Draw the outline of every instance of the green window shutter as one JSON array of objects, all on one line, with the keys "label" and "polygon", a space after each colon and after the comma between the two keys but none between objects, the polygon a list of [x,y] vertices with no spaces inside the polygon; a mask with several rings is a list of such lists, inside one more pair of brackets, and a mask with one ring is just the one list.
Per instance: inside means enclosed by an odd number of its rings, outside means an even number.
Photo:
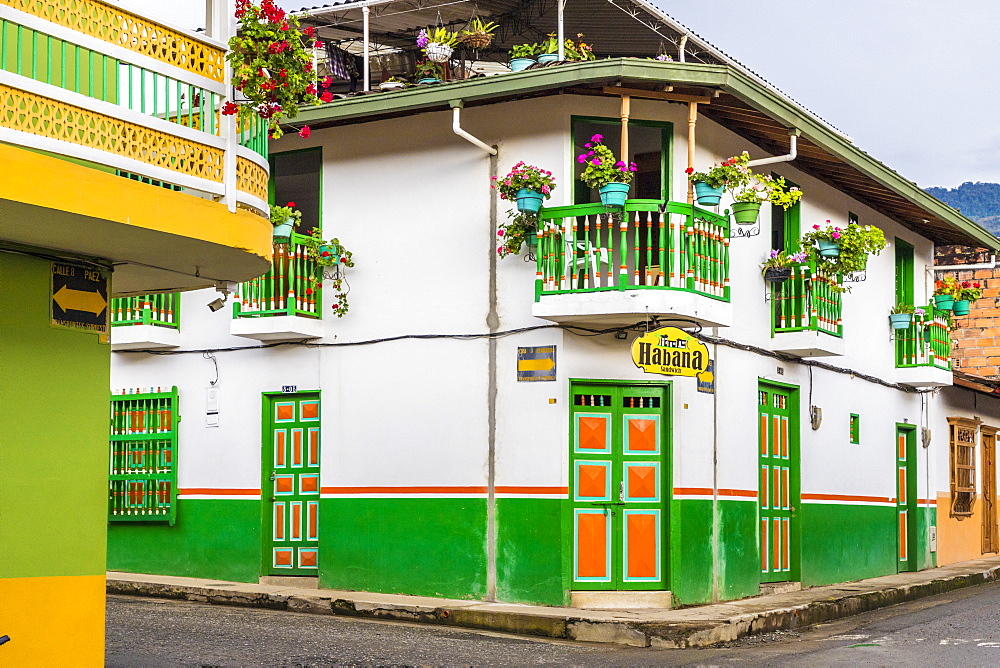
[{"label": "green window shutter", "polygon": [[177,409],[177,389],[175,385],[169,392],[111,395],[109,451],[110,458],[108,521],[156,521],[174,524],[176,517],[177,428],[179,420]]},{"label": "green window shutter", "polygon": [[896,303],[914,304],[914,246],[901,239],[895,238],[895,297]]},{"label": "green window shutter", "polygon": [[850,443],[855,444],[860,444],[860,418],[858,414],[850,414],[850,425],[849,429],[850,433]]}]

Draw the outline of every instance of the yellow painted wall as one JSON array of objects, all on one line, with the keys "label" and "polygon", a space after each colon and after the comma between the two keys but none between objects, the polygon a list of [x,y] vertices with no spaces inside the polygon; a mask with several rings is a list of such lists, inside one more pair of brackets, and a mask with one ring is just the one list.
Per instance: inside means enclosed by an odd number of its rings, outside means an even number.
[{"label": "yellow painted wall", "polygon": [[79,667],[100,666],[104,664],[105,618],[105,575],[87,576],[0,578],[0,635],[9,635],[12,641],[0,646],[0,666],[27,668],[36,666],[50,668],[65,666]]},{"label": "yellow painted wall", "polygon": [[941,566],[956,562],[984,558],[982,550],[982,530],[981,495],[977,495],[973,504],[973,514],[969,517],[958,518],[950,516],[951,499],[949,493],[939,493],[937,497],[937,565]]}]

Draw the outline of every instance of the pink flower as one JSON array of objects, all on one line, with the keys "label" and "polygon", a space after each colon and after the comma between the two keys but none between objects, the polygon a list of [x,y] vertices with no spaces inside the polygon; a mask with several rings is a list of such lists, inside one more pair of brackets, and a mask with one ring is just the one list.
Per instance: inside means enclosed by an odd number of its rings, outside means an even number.
[{"label": "pink flower", "polygon": [[834,240],[840,239],[841,235],[838,231],[834,231],[831,235]]},{"label": "pink flower", "polygon": [[309,137],[311,133],[311,129],[307,126],[303,126],[299,132],[299,136],[303,138],[307,138]]},{"label": "pink flower", "polygon": [[594,134],[591,138],[591,142],[595,142],[598,143],[602,141],[603,139],[603,135],[599,134]]},{"label": "pink flower", "polygon": [[541,188],[541,192],[544,194],[548,194],[550,193],[550,189],[548,186],[544,185]]},{"label": "pink flower", "polygon": [[600,166],[603,162],[598,158],[594,158],[591,162],[592,165],[596,166]]},{"label": "pink flower", "polygon": [[498,230],[497,234],[499,237],[503,237],[505,233],[504,230],[500,229],[502,230]]},{"label": "pink flower", "polygon": [[819,230],[821,229],[820,225],[816,224],[814,224],[812,229]]}]

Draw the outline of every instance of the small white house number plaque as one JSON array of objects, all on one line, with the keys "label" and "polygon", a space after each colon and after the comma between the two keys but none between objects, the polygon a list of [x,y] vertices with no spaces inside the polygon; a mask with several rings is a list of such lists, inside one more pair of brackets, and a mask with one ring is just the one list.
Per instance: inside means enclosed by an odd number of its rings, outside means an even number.
[{"label": "small white house number plaque", "polygon": [[281,389],[282,393],[293,393],[297,392],[297,385],[283,385]]}]

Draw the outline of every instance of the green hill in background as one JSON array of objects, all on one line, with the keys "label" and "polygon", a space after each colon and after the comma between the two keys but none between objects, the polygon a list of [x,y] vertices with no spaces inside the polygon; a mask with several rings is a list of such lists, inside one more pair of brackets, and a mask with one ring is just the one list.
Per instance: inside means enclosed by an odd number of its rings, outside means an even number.
[{"label": "green hill in background", "polygon": [[938,187],[925,188],[928,193],[960,211],[964,215],[974,220],[986,229],[995,235],[1000,234],[1000,184],[996,183],[974,182],[966,182],[955,188],[950,189]]}]

